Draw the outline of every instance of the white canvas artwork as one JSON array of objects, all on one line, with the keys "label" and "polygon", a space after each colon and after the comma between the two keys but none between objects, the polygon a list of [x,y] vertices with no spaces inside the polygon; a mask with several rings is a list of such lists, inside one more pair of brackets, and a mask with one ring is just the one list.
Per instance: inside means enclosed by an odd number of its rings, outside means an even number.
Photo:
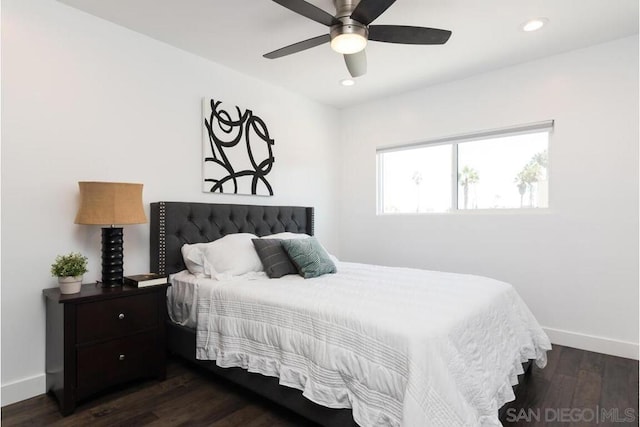
[{"label": "white canvas artwork", "polygon": [[243,110],[237,106],[229,106],[212,98],[203,98],[203,191],[209,193],[256,195],[273,196],[273,188],[266,178],[272,169],[274,161],[273,150],[274,142],[263,120],[248,109]]}]

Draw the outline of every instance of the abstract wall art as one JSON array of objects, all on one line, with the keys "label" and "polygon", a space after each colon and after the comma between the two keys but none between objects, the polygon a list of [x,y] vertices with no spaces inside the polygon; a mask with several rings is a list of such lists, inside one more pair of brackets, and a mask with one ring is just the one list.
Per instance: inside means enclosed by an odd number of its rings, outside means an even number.
[{"label": "abstract wall art", "polygon": [[271,137],[264,121],[249,109],[242,110],[239,106],[226,106],[221,101],[210,98],[204,98],[203,106],[203,191],[209,193],[238,194],[272,196],[273,189],[267,178],[274,165],[273,147],[275,143]]}]

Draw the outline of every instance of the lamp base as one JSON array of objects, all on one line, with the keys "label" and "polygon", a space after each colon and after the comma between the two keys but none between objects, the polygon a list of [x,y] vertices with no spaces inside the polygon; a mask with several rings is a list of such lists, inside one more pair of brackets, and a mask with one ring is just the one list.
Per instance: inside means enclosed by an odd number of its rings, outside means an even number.
[{"label": "lamp base", "polygon": [[104,227],[102,230],[102,274],[101,287],[115,287],[122,286],[123,282],[123,227]]}]

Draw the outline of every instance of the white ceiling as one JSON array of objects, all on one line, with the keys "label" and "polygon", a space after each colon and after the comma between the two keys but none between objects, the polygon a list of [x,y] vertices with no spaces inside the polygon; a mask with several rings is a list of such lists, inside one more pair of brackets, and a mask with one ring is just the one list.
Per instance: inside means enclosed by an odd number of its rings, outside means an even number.
[{"label": "white ceiling", "polygon": [[[447,29],[454,32],[447,44],[439,46],[415,46],[370,42],[367,47],[368,71],[353,87],[341,87],[338,81],[349,76],[342,57],[331,50],[328,44],[275,60],[263,59],[263,54],[305,39],[324,34],[329,29],[268,0],[58,0],[64,3],[208,59],[240,72],[291,90],[328,105],[345,107],[376,98],[467,76],[631,35],[638,34],[638,0],[397,0],[374,24],[412,25]],[[538,32],[526,33],[520,30],[521,24],[533,17],[547,17],[549,24]],[[334,15],[333,0],[309,0],[313,4]]]}]

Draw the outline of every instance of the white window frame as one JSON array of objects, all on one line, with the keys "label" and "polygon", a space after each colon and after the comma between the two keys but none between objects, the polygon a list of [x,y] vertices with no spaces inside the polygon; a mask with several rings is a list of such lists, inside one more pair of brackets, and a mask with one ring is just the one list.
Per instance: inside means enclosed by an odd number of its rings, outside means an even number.
[{"label": "white window frame", "polygon": [[549,206],[542,208],[511,208],[471,209],[458,209],[458,144],[467,142],[534,133],[545,131],[549,132],[549,140],[548,153],[550,153],[551,139],[554,126],[554,119],[504,128],[487,130],[450,136],[406,144],[383,146],[376,148],[376,163],[377,169],[376,192],[377,198],[376,203],[377,215],[433,215],[433,212],[410,213],[384,213],[383,181],[384,161],[380,154],[441,145],[452,145],[452,205],[450,211],[434,213],[443,214],[463,212],[486,211],[496,212],[501,211],[538,211],[549,209]]}]

